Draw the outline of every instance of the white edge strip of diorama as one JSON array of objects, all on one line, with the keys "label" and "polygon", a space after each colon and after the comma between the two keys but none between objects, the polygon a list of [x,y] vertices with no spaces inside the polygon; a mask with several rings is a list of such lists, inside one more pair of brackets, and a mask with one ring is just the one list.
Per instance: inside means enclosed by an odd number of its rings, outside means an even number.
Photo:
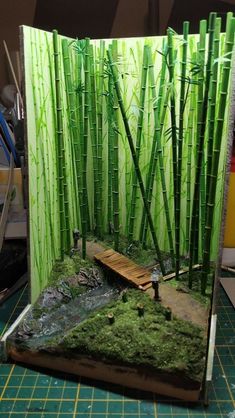
[{"label": "white edge strip of diorama", "polygon": [[16,320],[3,335],[1,339],[0,340],[0,345],[2,349],[2,354],[5,360],[6,358],[7,360],[6,344],[7,338],[13,333],[15,329],[24,318],[27,313],[31,307],[33,305],[29,304],[28,304],[17,318]]},{"label": "white edge strip of diorama", "polygon": [[214,358],[215,345],[216,329],[217,318],[217,314],[213,314],[211,317],[210,331],[209,338],[208,356],[207,359],[206,379],[206,382],[210,382],[212,379],[213,364]]}]

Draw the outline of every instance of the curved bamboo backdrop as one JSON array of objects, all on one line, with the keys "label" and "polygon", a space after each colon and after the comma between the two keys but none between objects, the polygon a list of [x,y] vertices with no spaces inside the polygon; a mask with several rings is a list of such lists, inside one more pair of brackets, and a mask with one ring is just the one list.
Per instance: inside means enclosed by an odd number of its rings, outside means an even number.
[{"label": "curved bamboo backdrop", "polygon": [[[107,53],[108,48],[112,53],[113,63],[117,71],[119,85],[127,119],[135,147],[139,138],[138,162],[146,189],[154,136],[158,139],[152,191],[147,198],[151,200],[151,213],[160,250],[170,252],[166,209],[175,247],[175,214],[174,203],[175,195],[172,156],[172,126],[171,113],[172,97],[175,101],[176,135],[179,135],[180,117],[181,112],[182,161],[180,171],[180,216],[178,222],[180,230],[180,255],[188,255],[190,250],[190,234],[198,152],[198,125],[200,121],[200,95],[206,94],[206,63],[208,48],[208,34],[205,40],[205,56],[200,50],[200,35],[189,35],[187,42],[182,37],[172,32],[173,79],[170,79],[168,65],[164,67],[164,49],[167,43],[167,37],[136,38],[113,40],[77,41],[54,35],[54,47],[53,34],[23,26],[26,105],[28,149],[31,295],[33,302],[47,283],[54,262],[73,245],[72,232],[74,228],[82,229],[81,221],[90,212],[86,224],[86,230],[95,230],[100,236],[110,231],[110,222],[114,222],[114,232],[127,236],[130,232],[131,200],[136,181],[136,175],[123,121],[117,101]],[[223,69],[225,65],[230,66],[231,54],[225,55],[225,34],[220,34],[217,40],[218,54],[217,60],[212,57],[211,78],[216,65],[218,70],[214,72],[214,90],[210,87],[208,101],[209,115],[206,119],[204,138],[202,167],[200,174],[200,203],[198,229],[199,260],[202,260],[206,214],[206,178],[209,149],[209,131],[216,135],[216,126],[223,85]],[[211,261],[217,259],[227,147],[226,141],[229,96],[227,96],[219,153],[219,164],[216,176],[216,188],[210,256]],[[137,185],[132,239],[139,240],[143,210],[143,204],[140,191]],[[185,41],[187,44],[187,55],[184,71],[182,65]],[[161,170],[164,175],[166,204],[163,192]],[[147,242],[152,245],[152,239],[148,228]],[[182,79],[186,85],[182,96]],[[214,124],[210,118],[214,109]],[[220,23],[217,19],[217,36]],[[215,109],[210,107],[214,99]],[[57,65],[55,78],[55,60]]]}]

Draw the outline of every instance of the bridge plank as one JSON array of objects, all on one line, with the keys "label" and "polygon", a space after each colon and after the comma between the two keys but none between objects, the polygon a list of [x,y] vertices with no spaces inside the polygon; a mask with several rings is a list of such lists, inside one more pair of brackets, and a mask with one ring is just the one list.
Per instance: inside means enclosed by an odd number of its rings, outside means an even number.
[{"label": "bridge plank", "polygon": [[95,260],[104,266],[108,268],[114,272],[118,275],[123,279],[127,281],[131,284],[142,289],[142,290],[146,290],[151,287],[151,275],[150,271],[141,266],[137,265],[136,263],[129,259],[125,256],[113,250],[106,250],[103,252],[99,253],[94,256]]}]

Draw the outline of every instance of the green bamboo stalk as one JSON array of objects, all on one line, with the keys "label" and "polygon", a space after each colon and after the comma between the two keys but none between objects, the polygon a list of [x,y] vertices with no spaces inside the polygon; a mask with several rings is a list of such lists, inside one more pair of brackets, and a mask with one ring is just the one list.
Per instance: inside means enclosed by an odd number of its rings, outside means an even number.
[{"label": "green bamboo stalk", "polygon": [[188,40],[189,26],[189,22],[183,22],[183,44],[181,68],[181,76],[180,95],[179,118],[179,124],[178,147],[178,157],[177,180],[177,195],[178,193],[177,201],[177,205],[175,213],[175,230],[176,236],[175,240],[176,262],[176,271],[177,277],[180,266],[180,238],[181,206],[181,189],[182,167],[182,153],[184,137],[184,112],[186,104],[187,97],[186,96],[186,81],[187,59]]},{"label": "green bamboo stalk", "polygon": [[[59,206],[57,188],[59,184],[59,180],[58,177],[59,173],[58,166],[58,161],[59,161],[57,153],[58,149],[56,145],[56,140],[55,142],[55,148],[52,149],[50,151],[52,155],[53,161],[52,167],[53,173],[53,178],[55,178],[55,180],[57,187],[53,188],[55,201],[59,208]],[[54,58],[53,54],[50,53],[50,44],[47,35],[45,31],[45,37],[48,54],[49,72],[49,77],[51,85],[54,85],[55,81],[54,66]],[[56,129],[56,125],[57,121],[56,114],[56,101],[54,88],[51,88],[51,98],[52,114],[53,126],[54,132]],[[55,238],[53,242],[56,242]],[[57,246],[54,246],[54,250],[55,248]],[[53,152],[54,150],[55,149],[55,152]]]},{"label": "green bamboo stalk", "polygon": [[72,150],[73,165],[74,187],[75,198],[76,216],[76,224],[79,225],[79,212],[81,212],[81,203],[80,199],[81,191],[80,177],[81,165],[79,147],[78,120],[77,122],[77,110],[76,95],[73,83],[72,76],[70,61],[69,47],[67,39],[62,39],[62,48],[64,68],[65,81],[68,109],[69,129],[71,141],[70,142]]},{"label": "green bamboo stalk", "polygon": [[[202,127],[203,123],[202,118],[203,98],[204,92],[204,81],[205,55],[206,41],[207,21],[203,19],[200,23],[200,39],[198,45],[198,54],[197,56],[200,70],[198,74],[197,109],[197,152],[203,159],[203,154],[198,153],[203,151],[200,149],[200,134]],[[191,267],[193,263],[198,263],[198,254],[199,232],[199,210],[200,188],[201,175],[202,165],[202,160],[201,162],[197,156],[196,160],[198,165],[197,164],[196,170],[200,176],[197,181],[197,176],[196,174],[195,187],[196,191],[194,195],[194,203],[193,205],[194,209],[192,212],[192,218],[193,216],[192,224],[193,244],[191,241],[191,248],[193,252],[190,256],[190,271],[189,275],[191,278]]]},{"label": "green bamboo stalk", "polygon": [[[164,163],[163,152],[161,142],[161,140],[163,132],[163,127],[166,114],[167,106],[164,106],[162,110],[161,117],[161,124],[160,139],[158,143],[157,144],[157,149],[159,164],[160,175],[163,198],[166,221],[167,229],[171,258],[173,268],[175,265],[175,260],[174,245],[172,232],[172,228],[170,216],[169,204],[165,175],[165,168]],[[169,97],[170,91],[168,90],[166,94],[165,101],[166,105],[169,101]]]},{"label": "green bamboo stalk", "polygon": [[158,259],[161,269],[163,275],[165,275],[165,269],[157,239],[152,218],[150,210],[147,199],[146,193],[141,174],[132,136],[126,114],[122,98],[121,93],[118,77],[118,72],[116,67],[113,61],[112,55],[110,51],[107,51],[109,64],[113,79],[117,97],[119,106],[121,112],[126,133],[133,161],[135,168],[144,205],[147,213],[149,225],[157,255]]},{"label": "green bamboo stalk", "polygon": [[196,148],[197,152],[196,157],[196,168],[195,181],[193,195],[192,212],[190,233],[189,256],[189,287],[192,288],[192,267],[194,263],[198,262],[198,252],[199,230],[199,207],[200,185],[201,168],[202,164],[203,150],[203,140],[200,145],[200,138],[203,139],[203,136],[199,137],[202,130],[203,122],[202,123],[203,116],[202,116],[204,88],[204,78],[205,56],[206,35],[207,27],[207,21],[203,19],[200,23],[200,36],[199,41],[197,47],[197,66],[199,69],[197,77],[198,84],[197,85],[197,119]]},{"label": "green bamboo stalk", "polygon": [[[49,223],[49,228],[51,244],[49,244],[49,249],[47,251],[49,259],[55,259],[56,255],[55,236],[55,232],[53,229],[53,214],[51,202],[51,189],[48,190],[47,178],[48,178],[50,165],[49,158],[51,151],[49,137],[47,142],[43,140],[43,132],[41,132],[41,128],[45,125],[41,122],[39,127],[38,125],[38,130],[36,133],[36,138],[40,137],[40,140],[38,140],[40,148],[41,156],[40,158],[42,162],[44,177],[43,175],[44,200],[44,204],[47,211],[45,214],[45,223],[47,229],[47,219]],[[44,77],[42,77],[41,84],[41,89],[39,89],[40,95],[40,99],[41,103],[45,102],[46,93],[45,92],[45,86]],[[34,98],[34,102],[35,114],[37,115],[38,111],[38,107],[36,101],[35,89],[37,85],[35,78],[32,72],[32,79]],[[42,72],[44,68],[43,57],[43,52],[41,44],[41,37],[42,33],[40,31],[39,33],[40,46],[39,63]],[[43,107],[41,104],[40,109],[40,116],[35,118],[38,120],[42,115],[42,111]],[[52,89],[52,101],[53,105],[55,105],[54,101],[53,88]],[[50,55],[49,46],[47,43],[47,53],[49,57]],[[48,135],[48,129],[46,124],[45,128]],[[47,238],[45,241],[46,246],[48,243]],[[50,250],[52,254],[52,258],[49,255]],[[32,54],[32,62],[33,60],[33,52]],[[56,125],[53,125],[54,130]],[[53,84],[54,78],[52,82]],[[54,117],[54,111],[53,114]],[[58,179],[55,180],[58,181]],[[40,189],[40,187],[37,188]]]},{"label": "green bamboo stalk", "polygon": [[[190,115],[190,122],[188,138],[187,153],[187,176],[186,185],[187,183],[186,190],[186,239],[185,237],[186,251],[188,255],[189,253],[190,233],[190,229],[191,209],[191,174],[192,154],[192,148],[193,146],[192,141],[193,129],[192,118]],[[194,110],[195,112],[195,107]]]},{"label": "green bamboo stalk", "polygon": [[[157,160],[156,148],[156,144],[158,140],[159,128],[159,123],[161,119],[160,115],[161,113],[162,100],[165,82],[166,62],[164,54],[165,48],[165,41],[164,39],[162,49],[162,62],[160,79],[158,93],[157,95],[156,92],[154,77],[153,68],[153,62],[150,66],[153,78],[150,85],[150,89],[152,93],[153,105],[155,122],[154,133],[152,144],[150,157],[149,168],[146,181],[146,190],[148,197],[149,205],[151,205],[153,187],[156,168]],[[146,219],[146,213],[143,207],[140,229],[140,241],[146,246],[148,223]],[[152,57],[150,53],[148,54],[152,62]]]},{"label": "green bamboo stalk", "polygon": [[98,85],[98,92],[97,115],[98,126],[97,159],[97,180],[98,191],[97,214],[97,236],[102,239],[103,229],[102,225],[103,215],[102,211],[103,205],[103,195],[102,162],[103,138],[103,109],[102,102],[103,104],[104,86],[104,50],[105,44],[103,40],[101,40],[100,43],[99,66],[97,87]]},{"label": "green bamboo stalk", "polygon": [[[114,241],[115,250],[118,250],[119,242],[119,180],[118,173],[119,175],[118,160],[118,145],[117,120],[116,113],[118,110],[117,98],[116,100],[113,79],[111,73],[108,68],[106,72],[108,76],[108,90],[106,94],[105,93],[107,103],[108,123],[108,230],[110,234],[114,233]],[[109,45],[110,50],[113,51],[114,58],[116,62],[117,56],[117,42],[115,39],[110,47]]]},{"label": "green bamboo stalk", "polygon": [[216,95],[217,89],[218,67],[218,62],[220,42],[221,18],[216,18],[214,38],[213,62],[212,69],[212,76],[210,84],[209,93],[209,111],[208,109],[209,117],[208,137],[207,146],[207,162],[206,185],[206,202],[208,202],[210,185],[211,173],[212,164],[213,144],[215,124],[216,108]]},{"label": "green bamboo stalk", "polygon": [[161,55],[162,53],[162,61],[160,78],[158,96],[157,100],[158,102],[158,107],[157,105],[158,111],[158,119],[161,120],[162,104],[162,100],[163,100],[166,83],[166,69],[167,71],[166,58],[168,46],[165,38],[164,36],[162,43],[162,50]]},{"label": "green bamboo stalk", "polygon": [[[48,39],[46,31],[45,33],[45,37],[48,54],[48,66],[50,78],[50,82],[51,84],[54,83],[55,76],[54,75],[54,58],[55,57],[51,56],[50,49],[50,45]],[[52,105],[53,127],[57,126],[56,125],[56,102],[54,89],[52,87],[51,91]],[[55,163],[57,164],[57,157]]]},{"label": "green bamboo stalk", "polygon": [[[114,247],[117,252],[119,249],[119,223],[120,225],[119,218],[119,154],[118,131],[118,122],[117,113],[119,108],[118,103],[117,97],[115,93],[115,87],[112,81],[113,87],[112,91],[113,101],[113,128],[114,132],[113,139],[113,168],[112,172],[113,176],[113,186],[112,190],[113,200],[113,213],[114,235]],[[115,62],[117,62],[118,57],[117,42],[118,41],[114,40],[110,49]]]},{"label": "green bamboo stalk", "polygon": [[[77,115],[79,130],[79,141],[81,160],[81,168],[82,166],[82,158],[84,147],[84,98],[85,94],[84,79],[84,66],[85,44],[85,40],[81,40],[76,42],[75,47],[76,52],[77,52],[76,56],[77,78],[78,83],[76,88],[77,94],[77,109],[78,107]],[[81,206],[83,205],[82,200],[83,202],[83,192],[85,195],[87,212],[86,215],[87,220],[86,226],[88,232],[90,229],[90,212],[88,200],[88,196],[87,189],[82,191],[82,169],[78,173],[79,191]],[[81,207],[81,219],[82,217],[82,213],[83,209]]]},{"label": "green bamboo stalk", "polygon": [[[185,240],[186,244],[186,250],[187,254],[189,253],[190,237],[190,231],[191,209],[191,181],[192,161],[193,141],[195,129],[194,128],[194,117],[196,109],[196,97],[195,93],[196,89],[196,85],[193,81],[190,85],[190,101],[189,118],[187,138],[187,159],[186,190],[186,236]],[[196,53],[194,53],[192,57],[192,61],[196,63]]]},{"label": "green bamboo stalk", "polygon": [[[164,79],[161,76],[160,81],[159,96],[157,96],[155,81],[154,76],[154,67],[152,59],[151,49],[149,46],[148,51],[149,73],[149,80],[153,103],[154,119],[154,135],[152,152],[153,156],[153,160],[150,164],[152,163],[151,170],[149,170],[149,181],[147,181],[146,193],[147,193],[149,207],[151,207],[154,180],[156,173],[156,169],[157,161],[159,161],[160,175],[161,185],[162,189],[164,206],[168,236],[170,252],[173,266],[175,262],[174,248],[169,208],[167,195],[164,166],[162,149],[161,142],[161,126],[164,122],[160,121],[159,117],[165,119],[166,111],[166,107],[159,111],[159,106],[162,107],[162,95],[163,93],[162,84],[164,84],[165,76],[165,71],[163,71]],[[147,236],[148,223],[146,222],[144,228],[143,241],[145,244]],[[164,66],[165,59],[163,56],[163,68]],[[167,97],[168,102],[168,94]],[[157,100],[159,97],[159,101]]]},{"label": "green bamboo stalk", "polygon": [[[178,221],[179,219],[179,204],[180,197],[178,193],[178,169],[177,165],[178,157],[177,147],[178,143],[177,131],[176,120],[176,105],[175,101],[174,80],[174,69],[175,61],[173,45],[173,33],[172,29],[168,28],[167,32],[168,46],[168,60],[169,82],[171,85],[170,109],[171,121],[171,128],[172,150],[172,157],[173,173],[174,195],[174,204],[175,226],[175,247],[178,248],[180,243],[178,242],[179,236],[179,228],[180,226]],[[179,277],[179,267],[180,263],[179,256],[179,252],[177,249],[176,258],[176,269],[175,267],[176,281]]]},{"label": "green bamboo stalk", "polygon": [[[45,247],[49,247],[46,253],[45,263],[50,262],[51,256],[53,251],[51,242],[53,242],[52,229],[52,216],[50,202],[50,190],[48,194],[48,186],[46,180],[46,175],[48,175],[48,142],[44,142],[45,134],[44,128],[47,132],[47,127],[45,123],[44,106],[45,106],[44,87],[44,81],[43,77],[39,87],[36,81],[42,76],[43,67],[41,66],[42,60],[42,52],[41,43],[37,52],[37,59],[35,64],[34,54],[35,48],[40,40],[40,34],[38,39],[35,35],[35,42],[31,41],[31,52],[32,68],[36,68],[36,71],[32,71],[32,90],[34,110],[36,134],[35,151],[35,159],[37,163],[35,166],[35,172],[36,176],[33,180],[36,184],[30,184],[30,189],[36,188],[36,194],[33,190],[33,196],[35,197],[36,215],[33,221],[37,224],[36,235],[32,230],[32,236],[34,239],[30,250],[35,252],[35,261],[40,288],[41,291],[43,284],[42,274],[43,270],[40,266],[40,260],[44,252],[45,254]],[[48,237],[48,223],[49,221],[50,235]],[[44,240],[42,240],[42,230],[44,230]],[[42,171],[44,175],[41,175]]]},{"label": "green bamboo stalk", "polygon": [[[214,48],[214,44],[216,19],[216,13],[210,13],[209,20],[209,25],[208,30],[209,34],[208,49],[208,56],[206,68],[206,77],[205,94],[204,103],[207,102],[204,106],[205,110],[202,111],[205,113],[203,124],[204,124],[203,129],[203,135],[205,135],[206,127],[206,121],[208,113],[209,103],[208,104],[209,96],[209,92],[213,71]],[[204,239],[205,224],[206,210],[206,170],[205,155],[203,151],[202,164],[202,170],[200,182],[201,202],[200,206],[201,214],[201,245],[203,251]],[[210,121],[210,114],[209,119]]]},{"label": "green bamboo stalk", "polygon": [[58,185],[59,197],[60,227],[59,225],[60,233],[60,257],[63,262],[64,259],[64,255],[66,248],[66,232],[65,228],[66,223],[65,218],[65,208],[64,185],[64,176],[63,163],[64,155],[63,132],[62,109],[60,76],[59,63],[58,33],[57,30],[53,30],[53,41],[54,59],[55,81],[55,93],[56,111],[57,116],[56,123],[56,141],[57,145],[58,165]]},{"label": "green bamboo stalk", "polygon": [[[147,82],[148,62],[148,46],[144,44],[143,57],[142,70],[141,75],[140,88],[139,111],[137,126],[136,148],[136,152],[137,160],[139,161],[141,146],[141,142],[143,126],[144,109],[145,105],[146,87]],[[134,229],[134,225],[136,217],[136,199],[137,195],[138,183],[137,177],[134,168],[132,176],[132,188],[130,216],[128,235],[128,239],[130,243],[133,242]]]},{"label": "green bamboo stalk", "polygon": [[[83,141],[83,136],[84,128],[83,124],[84,122],[84,118],[83,114],[84,110],[83,99],[84,93],[82,81],[83,67],[83,58],[81,53],[77,53],[76,55],[77,77],[77,83],[78,81],[77,90],[77,116],[78,120],[79,138],[79,144],[80,164],[82,168],[82,159]],[[78,172],[78,184],[80,200],[80,201],[82,205],[82,169]],[[82,207],[81,209],[81,220],[82,218]]]},{"label": "green bamboo stalk", "polygon": [[169,98],[171,93],[171,89],[168,85],[164,99],[164,100],[160,115],[160,137],[162,138],[164,133],[165,119],[167,112],[167,111],[169,104]]},{"label": "green bamboo stalk", "polygon": [[113,186],[113,160],[114,128],[113,109],[114,99],[113,94],[114,94],[113,90],[114,88],[112,79],[111,74],[108,74],[108,94],[106,94],[107,103],[108,125],[108,215],[107,219],[108,223],[108,233],[112,233],[114,228],[113,225],[113,196],[112,192]]},{"label": "green bamboo stalk", "polygon": [[232,13],[227,13],[226,34],[224,55],[230,59],[224,62],[222,72],[221,85],[220,87],[218,105],[218,112],[216,116],[216,124],[214,138],[214,145],[212,163],[210,186],[209,195],[207,204],[206,223],[204,241],[203,264],[203,272],[201,284],[201,288],[202,294],[205,294],[207,285],[208,276],[210,273],[210,251],[212,234],[212,230],[216,195],[216,190],[218,171],[223,130],[226,105],[228,94],[230,70],[234,45],[235,19]]},{"label": "green bamboo stalk", "polygon": [[99,186],[98,171],[98,166],[97,143],[97,93],[96,88],[95,69],[95,65],[94,50],[93,45],[90,45],[89,66],[90,79],[89,80],[89,88],[90,92],[89,97],[90,105],[89,109],[90,129],[91,138],[92,146],[93,171],[94,180],[93,185],[94,183],[94,220],[95,226],[94,230],[96,231],[96,229],[98,222],[98,214],[97,210],[98,206],[99,195],[98,184]]},{"label": "green bamboo stalk", "polygon": [[[199,202],[201,178],[203,178],[204,182],[204,175],[201,177],[204,172],[203,161],[204,148],[205,138],[205,133],[207,116],[208,102],[208,96],[211,76],[212,66],[212,58],[214,38],[215,23],[216,17],[216,13],[211,13],[209,20],[209,32],[208,51],[208,55],[206,67],[206,72],[205,85],[201,109],[200,110],[200,120],[198,124],[200,130],[199,135],[197,146],[198,146],[198,152],[197,159],[195,180],[194,197],[192,219],[192,227],[191,229],[192,233],[190,245],[190,253],[189,276],[189,286],[192,287],[192,269],[193,259],[196,263],[195,257],[193,256],[195,249],[198,250],[199,235],[196,228],[199,224]],[[203,57],[204,55],[204,47],[205,29],[203,32]],[[193,224],[193,219],[197,218],[194,226]],[[203,207],[200,212],[203,216]]]},{"label": "green bamboo stalk", "polygon": [[[199,255],[199,244],[201,241],[201,248],[203,252],[203,250],[204,240],[203,240],[205,228],[205,224],[206,206],[206,156],[203,152],[201,169],[200,182],[200,205],[198,218],[200,223],[200,228],[198,232],[197,251],[198,257],[196,261],[198,261]],[[201,234],[201,240],[200,237],[200,232]],[[205,145],[204,148],[205,150]]]},{"label": "green bamboo stalk", "polygon": [[89,125],[88,127],[89,121],[89,44],[90,46],[88,37],[85,41],[84,69],[84,128],[83,139],[82,162],[82,258],[85,259],[86,257],[86,248],[87,226],[87,153],[88,139]]}]

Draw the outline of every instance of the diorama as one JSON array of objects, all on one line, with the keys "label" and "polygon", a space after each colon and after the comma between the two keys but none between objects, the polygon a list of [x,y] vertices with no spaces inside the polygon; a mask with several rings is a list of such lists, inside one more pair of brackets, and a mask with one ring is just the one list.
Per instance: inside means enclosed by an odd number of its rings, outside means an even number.
[{"label": "diorama", "polygon": [[208,356],[208,341],[212,297],[217,275],[227,167],[231,144],[230,136],[232,82],[231,67],[234,40],[235,18],[228,12],[226,26],[221,31],[221,18],[211,13],[208,20],[201,20],[198,34],[191,35],[189,22],[184,22],[181,36],[169,27],[166,36],[107,40],[73,39],[27,27],[21,29],[25,84],[26,122],[27,130],[29,265],[32,307],[7,340],[7,350],[10,357],[17,361],[59,370],[193,401],[198,400],[204,383]]}]

